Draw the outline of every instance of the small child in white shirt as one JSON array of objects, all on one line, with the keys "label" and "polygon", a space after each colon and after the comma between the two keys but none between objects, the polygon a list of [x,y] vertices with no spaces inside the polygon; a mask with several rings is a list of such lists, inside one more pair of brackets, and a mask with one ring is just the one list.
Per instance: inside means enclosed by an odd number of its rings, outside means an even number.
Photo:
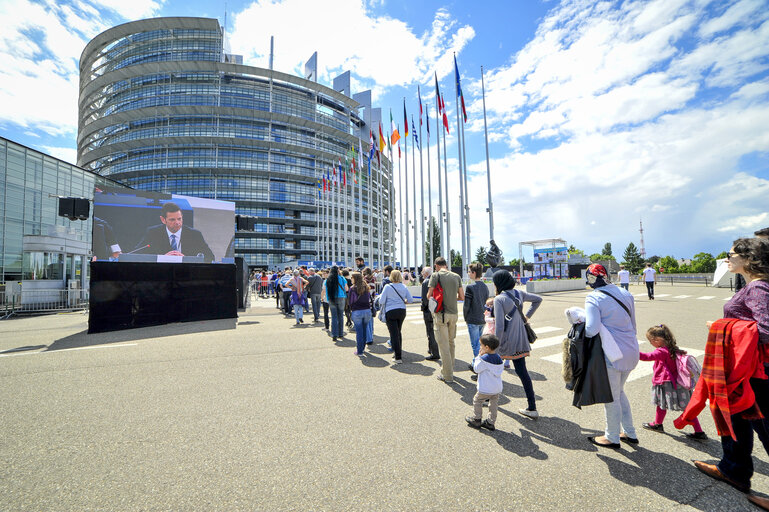
[{"label": "small child in white shirt", "polygon": [[[477,392],[473,398],[474,416],[467,416],[466,420],[469,426],[478,429],[482,427],[491,431],[495,430],[495,424],[498,408],[498,401],[503,388],[502,378],[503,368],[503,361],[496,351],[499,346],[499,339],[493,334],[483,334],[480,339],[480,349],[479,354],[474,363],[474,371],[478,374],[477,387]],[[483,404],[487,399],[489,403],[489,418],[482,421],[482,410]]]}]

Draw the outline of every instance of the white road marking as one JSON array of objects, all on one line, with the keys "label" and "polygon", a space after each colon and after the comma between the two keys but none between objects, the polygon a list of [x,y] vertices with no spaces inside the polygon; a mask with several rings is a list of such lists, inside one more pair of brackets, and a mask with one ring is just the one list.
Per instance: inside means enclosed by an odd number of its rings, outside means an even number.
[{"label": "white road marking", "polygon": [[80,347],[65,349],[53,350],[39,351],[19,352],[0,354],[0,358],[4,357],[23,356],[23,355],[50,354],[69,351],[94,349],[111,348],[134,346],[139,345],[136,343],[123,343],[125,344],[103,345],[90,346],[84,347]]},{"label": "white road marking", "polygon": [[534,327],[534,331],[539,335],[539,334],[543,334],[551,332],[559,331],[564,329],[563,327],[543,326],[541,327]]},{"label": "white road marking", "polygon": [[709,300],[715,298],[715,296],[700,296],[702,297],[698,297],[697,300]]},{"label": "white road marking", "polygon": [[688,298],[692,296],[690,295],[678,295],[678,296],[671,297],[675,299],[679,299]]},{"label": "white road marking", "polygon": [[[547,338],[538,339],[531,345],[533,349],[538,349],[547,347],[561,344],[566,336],[564,335],[558,335],[560,336],[555,336]],[[560,358],[560,354],[556,354],[559,356]]]}]

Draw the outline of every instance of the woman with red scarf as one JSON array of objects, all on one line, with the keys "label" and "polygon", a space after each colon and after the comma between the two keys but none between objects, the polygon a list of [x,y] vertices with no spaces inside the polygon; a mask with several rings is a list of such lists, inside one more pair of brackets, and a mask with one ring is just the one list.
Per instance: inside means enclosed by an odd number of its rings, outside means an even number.
[{"label": "woman with red scarf", "polygon": [[[769,364],[769,240],[755,239],[737,239],[727,256],[729,271],[743,275],[747,284],[724,305],[724,319],[708,323],[710,330],[702,376],[688,407],[676,422],[677,427],[685,425],[703,408],[707,398],[722,442],[723,459],[716,465],[695,461],[695,466],[709,476],[726,482],[743,492],[749,492],[753,468],[752,453],[754,428],[758,430],[765,447],[769,452],[769,444],[764,431],[766,423],[762,418],[769,418],[769,381],[764,370]],[[769,499],[749,495],[749,501],[769,511]]]}]

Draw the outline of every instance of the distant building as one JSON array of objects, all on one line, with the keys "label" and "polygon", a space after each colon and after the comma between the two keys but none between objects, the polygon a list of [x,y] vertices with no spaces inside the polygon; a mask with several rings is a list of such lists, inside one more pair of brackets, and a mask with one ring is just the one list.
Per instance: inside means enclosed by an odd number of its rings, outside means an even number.
[{"label": "distant building", "polygon": [[[370,180],[368,174],[369,129],[377,135],[382,111],[371,107],[371,91],[351,95],[349,72],[341,74],[330,87],[317,83],[315,54],[309,61],[309,79],[242,64],[242,57],[225,53],[222,28],[216,19],[176,17],[141,20],[120,25],[99,34],[86,45],[80,60],[78,162],[83,168],[139,189],[234,201],[237,214],[257,217],[254,230],[236,232],[235,255],[244,257],[247,265],[264,267],[288,260],[352,261],[360,253],[369,262],[391,259],[392,247],[389,220],[394,218],[390,162],[384,157],[372,159]],[[364,170],[359,170],[358,185],[336,186],[332,198],[321,191],[323,178],[341,170],[362,146]]]}]

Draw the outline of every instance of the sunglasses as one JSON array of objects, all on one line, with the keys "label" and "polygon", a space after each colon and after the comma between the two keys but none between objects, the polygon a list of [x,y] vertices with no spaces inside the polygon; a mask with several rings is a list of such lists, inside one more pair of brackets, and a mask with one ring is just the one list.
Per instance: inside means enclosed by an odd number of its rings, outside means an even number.
[{"label": "sunglasses", "polygon": [[728,252],[726,255],[726,259],[728,260],[732,258],[734,256],[739,256],[738,253],[734,252]]}]

